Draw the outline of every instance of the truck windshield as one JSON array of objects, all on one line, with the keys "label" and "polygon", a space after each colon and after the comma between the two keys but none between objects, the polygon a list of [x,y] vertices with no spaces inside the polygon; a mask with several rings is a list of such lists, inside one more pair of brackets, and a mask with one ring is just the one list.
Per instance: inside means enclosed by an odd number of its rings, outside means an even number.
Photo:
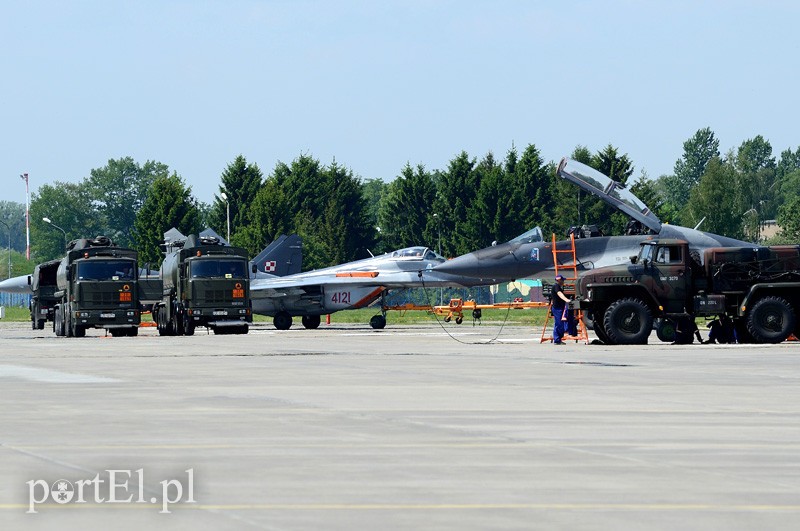
[{"label": "truck windshield", "polygon": [[244,260],[226,260],[205,259],[201,260],[195,260],[191,262],[190,270],[191,278],[242,278],[246,276],[246,269]]},{"label": "truck windshield", "polygon": [[640,264],[644,263],[644,259],[652,262],[654,245],[646,244],[641,246],[640,252],[637,261]]},{"label": "truck windshield", "polygon": [[135,267],[133,261],[123,260],[99,260],[96,259],[78,263],[76,279],[79,280],[135,280]]}]

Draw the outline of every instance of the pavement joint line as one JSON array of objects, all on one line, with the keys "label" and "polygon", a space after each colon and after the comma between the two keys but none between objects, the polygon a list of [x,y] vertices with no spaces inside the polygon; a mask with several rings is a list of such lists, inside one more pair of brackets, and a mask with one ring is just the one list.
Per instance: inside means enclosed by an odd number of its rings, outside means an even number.
[{"label": "pavement joint line", "polygon": [[[175,512],[185,510],[221,511],[263,510],[268,511],[394,511],[401,510],[424,511],[459,510],[531,510],[592,511],[672,511],[676,512],[687,511],[717,512],[724,511],[751,512],[800,512],[800,505],[756,504],[649,503],[634,504],[624,503],[453,503],[431,504],[342,503],[300,504],[212,504],[183,503],[171,505],[170,509]],[[107,504],[96,504],[92,503],[78,504],[45,504],[37,505],[38,511],[55,510],[152,509],[153,505],[145,503]],[[11,503],[0,505],[0,510],[28,510],[28,504]]]}]

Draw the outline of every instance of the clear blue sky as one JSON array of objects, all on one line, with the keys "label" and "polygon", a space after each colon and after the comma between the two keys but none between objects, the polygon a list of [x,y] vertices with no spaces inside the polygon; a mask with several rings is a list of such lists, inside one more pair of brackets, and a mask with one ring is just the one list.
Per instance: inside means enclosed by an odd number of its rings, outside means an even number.
[{"label": "clear blue sky", "polygon": [[3,2],[0,8],[0,117],[1,200],[24,201],[24,186],[17,175],[29,172],[32,189],[55,180],[78,181],[112,158],[130,156],[140,163],[156,159],[179,173],[202,201],[211,201],[223,169],[240,153],[269,175],[277,161],[289,162],[304,152],[327,164],[334,158],[363,178],[393,179],[407,162],[441,169],[462,150],[480,158],[489,151],[502,158],[513,143],[521,150],[533,142],[548,160],[557,160],[581,143],[595,152],[610,143],[631,157],[638,173],[643,169],[653,178],[671,171],[685,140],[706,125],[717,134],[723,152],[760,133],[772,143],[774,154],[800,145],[797,109],[800,3],[789,1],[453,1],[151,0],[128,2],[107,0]]}]

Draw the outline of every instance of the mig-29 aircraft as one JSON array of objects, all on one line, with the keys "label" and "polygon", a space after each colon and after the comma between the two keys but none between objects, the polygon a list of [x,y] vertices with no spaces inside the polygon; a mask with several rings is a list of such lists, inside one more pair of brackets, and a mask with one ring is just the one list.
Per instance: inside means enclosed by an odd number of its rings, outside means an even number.
[{"label": "mig-29 aircraft", "polygon": [[[704,249],[715,247],[755,247],[755,244],[676,225],[662,224],[646,205],[622,185],[592,168],[574,160],[563,158],[558,167],[557,174],[588,192],[598,197],[632,218],[628,234],[621,236],[598,236],[574,239],[577,271],[592,269],[629,261],[630,257],[638,254],[641,241],[654,238],[675,238],[688,241],[690,251],[697,251],[700,257]],[[548,241],[526,243],[513,241],[491,246],[453,259],[433,268],[433,273],[448,273],[470,277],[481,283],[494,283],[527,278],[554,278],[553,243]],[[559,268],[572,267],[571,253],[557,253]],[[556,250],[571,251],[571,240],[556,241]]]},{"label": "mig-29 aircraft", "polygon": [[[282,331],[291,328],[293,316],[301,316],[302,324],[307,328],[317,328],[321,321],[321,316],[342,310],[366,307],[391,289],[422,287],[469,287],[486,284],[473,278],[434,271],[434,267],[446,262],[444,258],[427,247],[418,246],[401,249],[378,256],[335,266],[282,277],[270,278],[257,277],[251,281],[251,296],[254,313],[272,316],[275,327]],[[373,328],[382,329],[386,324],[385,312],[372,317],[370,324]]]}]

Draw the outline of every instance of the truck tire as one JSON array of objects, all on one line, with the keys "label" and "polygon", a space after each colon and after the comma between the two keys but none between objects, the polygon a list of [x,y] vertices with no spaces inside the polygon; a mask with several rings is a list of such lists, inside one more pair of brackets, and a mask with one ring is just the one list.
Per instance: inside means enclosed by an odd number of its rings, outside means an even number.
[{"label": "truck tire", "polygon": [[64,336],[63,318],[60,305],[54,309],[53,331],[58,338]]},{"label": "truck tire", "polygon": [[656,333],[659,340],[663,342],[671,343],[675,341],[676,335],[676,328],[675,324],[671,319],[656,319]]},{"label": "truck tire", "polygon": [[46,320],[44,319],[39,319],[37,322],[37,327],[39,330],[43,330],[45,326]]},{"label": "truck tire", "polygon": [[604,344],[612,344],[606,333],[603,323],[603,316],[607,308],[597,307],[591,312],[584,312],[583,317],[586,327],[594,332],[598,339],[600,341]]},{"label": "truck tire", "polygon": [[645,344],[652,330],[653,320],[652,314],[648,306],[640,300],[635,298],[625,298],[613,302],[605,312],[603,323],[606,334],[612,344]]},{"label": "truck tire", "polygon": [[779,343],[785,341],[794,330],[796,323],[796,317],[792,307],[783,297],[769,296],[761,299],[752,306],[746,318],[747,328],[750,334],[757,343]]},{"label": "truck tire", "polygon": [[193,336],[195,332],[195,324],[192,318],[187,315],[189,314],[185,314],[183,326],[184,335],[189,336]]}]

